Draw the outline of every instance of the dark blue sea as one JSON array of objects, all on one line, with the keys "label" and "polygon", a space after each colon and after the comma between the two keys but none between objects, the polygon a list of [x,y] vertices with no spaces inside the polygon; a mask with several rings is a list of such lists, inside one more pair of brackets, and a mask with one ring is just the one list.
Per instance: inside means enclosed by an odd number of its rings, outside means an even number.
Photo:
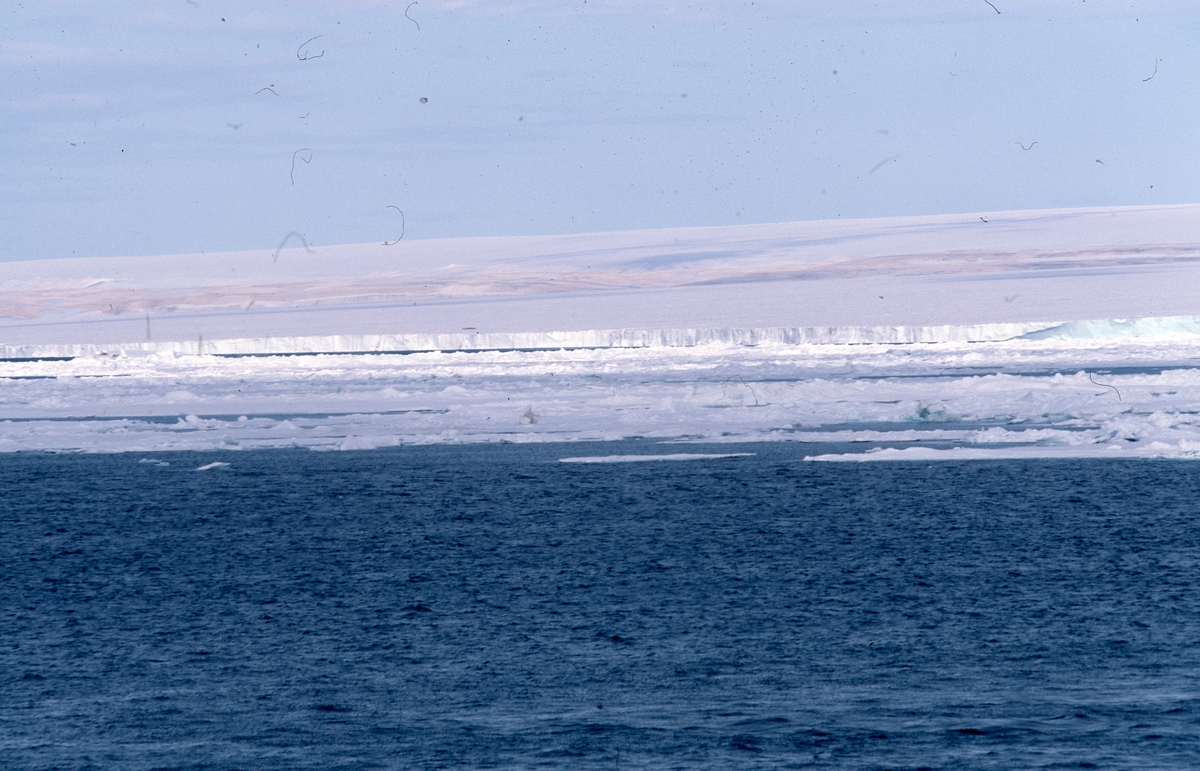
[{"label": "dark blue sea", "polygon": [[[672,447],[627,443],[445,446],[337,453],[296,450],[136,455],[6,455],[0,464],[0,769],[1030,769],[1035,768],[1196,769],[1200,760],[1200,465],[1186,462],[1053,461],[833,464],[803,462],[815,449],[798,443]],[[748,457],[678,462],[565,465],[562,456],[679,452],[755,452]]]}]

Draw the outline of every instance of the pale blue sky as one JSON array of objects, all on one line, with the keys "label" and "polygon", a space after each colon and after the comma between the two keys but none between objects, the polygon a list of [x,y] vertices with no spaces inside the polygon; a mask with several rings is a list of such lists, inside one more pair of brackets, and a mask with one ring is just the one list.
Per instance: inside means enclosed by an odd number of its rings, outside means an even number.
[{"label": "pale blue sky", "polygon": [[405,238],[552,233],[1030,208],[1200,202],[1200,4],[1039,0],[965,0],[958,2],[548,2],[230,2],[167,0],[160,2],[5,2],[0,8],[0,260],[275,248],[290,230],[317,244],[383,241],[399,236],[399,207],[406,216]]}]

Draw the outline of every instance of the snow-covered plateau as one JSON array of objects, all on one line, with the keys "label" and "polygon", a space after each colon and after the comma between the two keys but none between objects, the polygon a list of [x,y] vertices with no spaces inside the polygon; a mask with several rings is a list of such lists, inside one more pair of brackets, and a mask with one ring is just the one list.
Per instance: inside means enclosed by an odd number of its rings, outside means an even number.
[{"label": "snow-covered plateau", "polygon": [[535,237],[459,239],[158,257],[0,262],[0,449],[103,452],[288,447],[361,449],[413,443],[657,439],[666,455],[702,459],[712,454],[673,451],[671,445],[704,442],[800,441],[811,443],[813,459],[906,459],[1020,457],[1200,457],[1200,205],[990,213]]}]

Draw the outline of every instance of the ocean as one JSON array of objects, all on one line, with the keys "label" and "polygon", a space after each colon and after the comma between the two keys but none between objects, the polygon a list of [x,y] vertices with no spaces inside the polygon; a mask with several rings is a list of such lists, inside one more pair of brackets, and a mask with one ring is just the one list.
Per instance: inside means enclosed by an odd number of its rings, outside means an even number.
[{"label": "ocean", "polygon": [[[808,463],[803,457],[839,449],[796,442],[674,445],[624,441],[405,447],[356,452],[284,450],[134,454],[11,454],[0,457],[0,762],[4,769],[1009,769],[1022,768],[1187,769],[1200,767],[1200,465],[1185,461],[1013,460],[957,462]],[[563,458],[669,454],[694,457],[672,461],[562,463]]]}]

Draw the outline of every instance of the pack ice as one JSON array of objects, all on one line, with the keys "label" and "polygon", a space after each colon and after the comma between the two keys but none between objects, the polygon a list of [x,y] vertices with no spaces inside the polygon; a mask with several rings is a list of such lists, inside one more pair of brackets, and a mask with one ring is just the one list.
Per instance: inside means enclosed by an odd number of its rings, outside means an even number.
[{"label": "pack ice", "polygon": [[0,449],[99,452],[293,447],[349,449],[441,442],[608,440],[641,437],[668,443],[786,441],[809,442],[815,459],[870,460],[1019,457],[1195,457],[1200,450],[1200,205],[1026,211],[529,237],[452,239],[211,254],[0,262]]}]

